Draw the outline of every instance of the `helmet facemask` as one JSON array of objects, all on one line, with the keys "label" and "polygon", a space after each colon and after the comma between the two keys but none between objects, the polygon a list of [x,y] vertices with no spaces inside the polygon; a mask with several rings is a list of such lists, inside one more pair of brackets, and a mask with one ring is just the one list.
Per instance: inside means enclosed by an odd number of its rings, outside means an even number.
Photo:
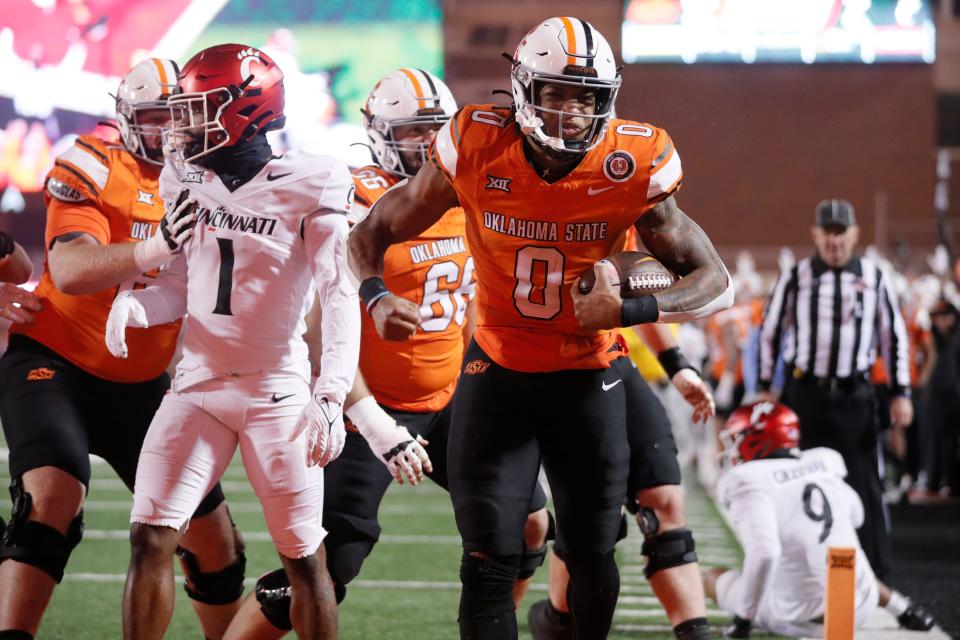
[{"label": "helmet facemask", "polygon": [[[163,165],[163,131],[167,128],[166,124],[142,122],[142,116],[149,111],[153,112],[162,110],[165,114],[169,113],[166,101],[159,101],[135,103],[117,98],[116,110],[118,123],[122,140],[125,146],[131,153],[145,161],[158,165]],[[147,143],[150,139],[157,141],[153,144]]]},{"label": "helmet facemask", "polygon": [[[614,117],[614,107],[621,80],[619,74],[612,80],[601,80],[588,74],[593,68],[570,65],[564,75],[553,75],[532,69],[516,62],[512,71],[516,117],[521,132],[542,148],[563,154],[580,155],[590,150],[601,141],[610,118]],[[541,91],[548,85],[557,85],[592,91],[594,95],[593,113],[573,112],[541,106]],[[564,125],[575,119],[586,120],[588,125],[571,135],[564,135]],[[556,118],[556,124],[548,122]]]},{"label": "helmet facemask", "polygon": [[[377,164],[389,172],[402,177],[412,177],[427,161],[427,153],[431,142],[422,140],[414,141],[398,139],[396,133],[397,128],[413,125],[434,125],[436,131],[452,117],[439,108],[426,108],[418,111],[416,117],[388,119],[370,114],[364,111],[368,123],[367,132],[372,145],[371,151]],[[413,154],[419,158],[419,164],[413,167],[404,154]]]},{"label": "helmet facemask", "polygon": [[233,87],[220,87],[207,91],[173,96],[167,103],[171,117],[171,127],[164,132],[164,152],[178,162],[191,163],[227,145],[230,141],[229,133],[221,123],[221,117],[227,107],[235,98]]}]

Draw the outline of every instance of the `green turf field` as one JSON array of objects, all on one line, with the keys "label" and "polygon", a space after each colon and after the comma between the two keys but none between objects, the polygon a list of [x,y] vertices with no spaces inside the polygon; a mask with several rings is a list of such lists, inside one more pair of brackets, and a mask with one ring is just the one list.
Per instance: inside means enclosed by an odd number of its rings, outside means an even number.
[{"label": "green turf field", "polygon": [[[348,640],[391,638],[416,638],[422,640],[447,640],[457,638],[458,573],[460,549],[448,496],[432,483],[415,487],[393,485],[381,509],[384,536],[365,564],[358,580],[352,584],[340,614],[341,639]],[[72,557],[63,583],[58,588],[39,632],[38,639],[100,640],[120,637],[120,611],[122,584],[129,557],[127,536],[130,495],[106,464],[93,464],[94,477],[86,509],[86,536]],[[632,522],[630,536],[618,547],[623,585],[612,638],[672,638],[669,626],[642,573],[639,551],[640,535]],[[260,574],[279,566],[255,497],[237,459],[224,476],[224,488],[237,523],[247,539],[248,585]],[[740,551],[704,492],[691,488],[687,493],[689,523],[696,533],[700,557],[706,565],[740,563]],[[200,638],[199,628],[183,590],[178,588],[177,604],[168,638]],[[545,571],[540,571],[519,615],[521,638],[531,638],[526,627],[526,606],[545,595]],[[723,624],[728,618],[711,606],[709,612],[712,623]],[[0,500],[0,513],[9,514],[9,500]]]}]

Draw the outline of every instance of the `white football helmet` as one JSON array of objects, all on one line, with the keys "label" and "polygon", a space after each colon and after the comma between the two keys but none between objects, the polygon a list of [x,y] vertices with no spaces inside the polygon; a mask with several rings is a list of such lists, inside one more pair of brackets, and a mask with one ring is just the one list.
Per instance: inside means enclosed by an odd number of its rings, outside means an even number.
[{"label": "white football helmet", "polygon": [[400,141],[395,138],[394,129],[400,126],[425,123],[436,123],[438,127],[449,120],[458,108],[455,100],[449,89],[439,78],[422,69],[400,68],[385,75],[374,87],[361,110],[364,115],[364,126],[370,142],[372,153],[376,161],[383,169],[402,177],[410,177],[415,173],[404,160],[402,152],[420,152],[421,164],[426,162],[428,143],[421,141]]},{"label": "white football helmet", "polygon": [[[517,122],[524,134],[541,147],[554,151],[579,154],[586,152],[601,141],[610,118],[614,117],[615,100],[621,83],[621,78],[611,47],[603,36],[586,21],[571,17],[554,17],[543,22],[528,32],[514,52],[512,74],[512,90]],[[539,90],[546,84],[557,84],[592,88],[595,92],[596,98],[594,115],[587,115],[545,108],[538,105]],[[584,140],[565,140],[563,136],[563,121],[564,117],[584,117],[593,122]],[[558,132],[547,132],[540,116],[545,111],[559,116]]]},{"label": "white football helmet", "polygon": [[160,138],[161,126],[154,124],[143,124],[138,121],[138,113],[148,110],[167,109],[167,98],[176,92],[179,70],[175,62],[167,59],[148,58],[135,65],[122,79],[115,97],[116,105],[116,114],[123,143],[131,153],[148,162],[159,165],[163,165],[162,146],[158,144],[155,150],[150,148],[145,144],[143,136],[148,135]]}]

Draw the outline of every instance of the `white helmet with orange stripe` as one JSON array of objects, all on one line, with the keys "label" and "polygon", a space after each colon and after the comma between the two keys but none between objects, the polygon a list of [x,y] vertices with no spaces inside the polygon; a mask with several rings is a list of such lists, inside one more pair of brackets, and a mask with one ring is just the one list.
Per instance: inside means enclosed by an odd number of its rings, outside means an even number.
[{"label": "white helmet with orange stripe", "polygon": [[[170,118],[167,102],[168,97],[176,92],[179,70],[174,60],[155,58],[148,58],[135,65],[122,79],[115,97],[116,103],[116,113],[123,144],[131,153],[150,163],[162,165],[163,161],[160,133]],[[156,111],[157,118],[144,118],[148,111]],[[155,140],[156,144],[149,144],[149,140]]]},{"label": "white helmet with orange stripe", "polygon": [[[546,20],[528,32],[514,52],[512,74],[512,90],[517,122],[522,132],[540,147],[559,152],[582,154],[600,142],[610,118],[614,116],[614,106],[621,79],[611,47],[603,36],[586,21],[571,17],[556,17]],[[550,85],[578,89],[590,98],[592,109],[570,111],[542,106],[544,88]]]},{"label": "white helmet with orange stripe", "polygon": [[[400,68],[385,75],[374,87],[361,110],[364,115],[364,126],[371,144],[371,151],[377,163],[385,170],[402,177],[411,177],[426,160],[427,150],[435,131],[452,117],[458,108],[450,89],[438,78],[423,69]],[[405,140],[399,128],[425,126],[431,133],[412,136]]]}]

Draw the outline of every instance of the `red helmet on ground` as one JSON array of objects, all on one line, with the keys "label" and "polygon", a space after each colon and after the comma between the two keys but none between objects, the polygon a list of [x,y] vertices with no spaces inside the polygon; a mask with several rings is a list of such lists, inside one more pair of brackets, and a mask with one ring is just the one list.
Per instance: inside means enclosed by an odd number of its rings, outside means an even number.
[{"label": "red helmet on ground", "polygon": [[282,128],[284,121],[284,100],[283,73],[271,58],[256,48],[237,44],[223,44],[207,48],[194,55],[184,66],[178,78],[178,93],[168,101],[172,119],[171,129],[166,143],[182,161],[191,162],[223,147],[235,146],[262,132]]},{"label": "red helmet on ground", "polygon": [[725,446],[725,457],[733,464],[769,457],[776,452],[798,448],[799,442],[799,419],[791,409],[780,403],[765,401],[761,401],[740,407],[732,412],[720,436]]}]

